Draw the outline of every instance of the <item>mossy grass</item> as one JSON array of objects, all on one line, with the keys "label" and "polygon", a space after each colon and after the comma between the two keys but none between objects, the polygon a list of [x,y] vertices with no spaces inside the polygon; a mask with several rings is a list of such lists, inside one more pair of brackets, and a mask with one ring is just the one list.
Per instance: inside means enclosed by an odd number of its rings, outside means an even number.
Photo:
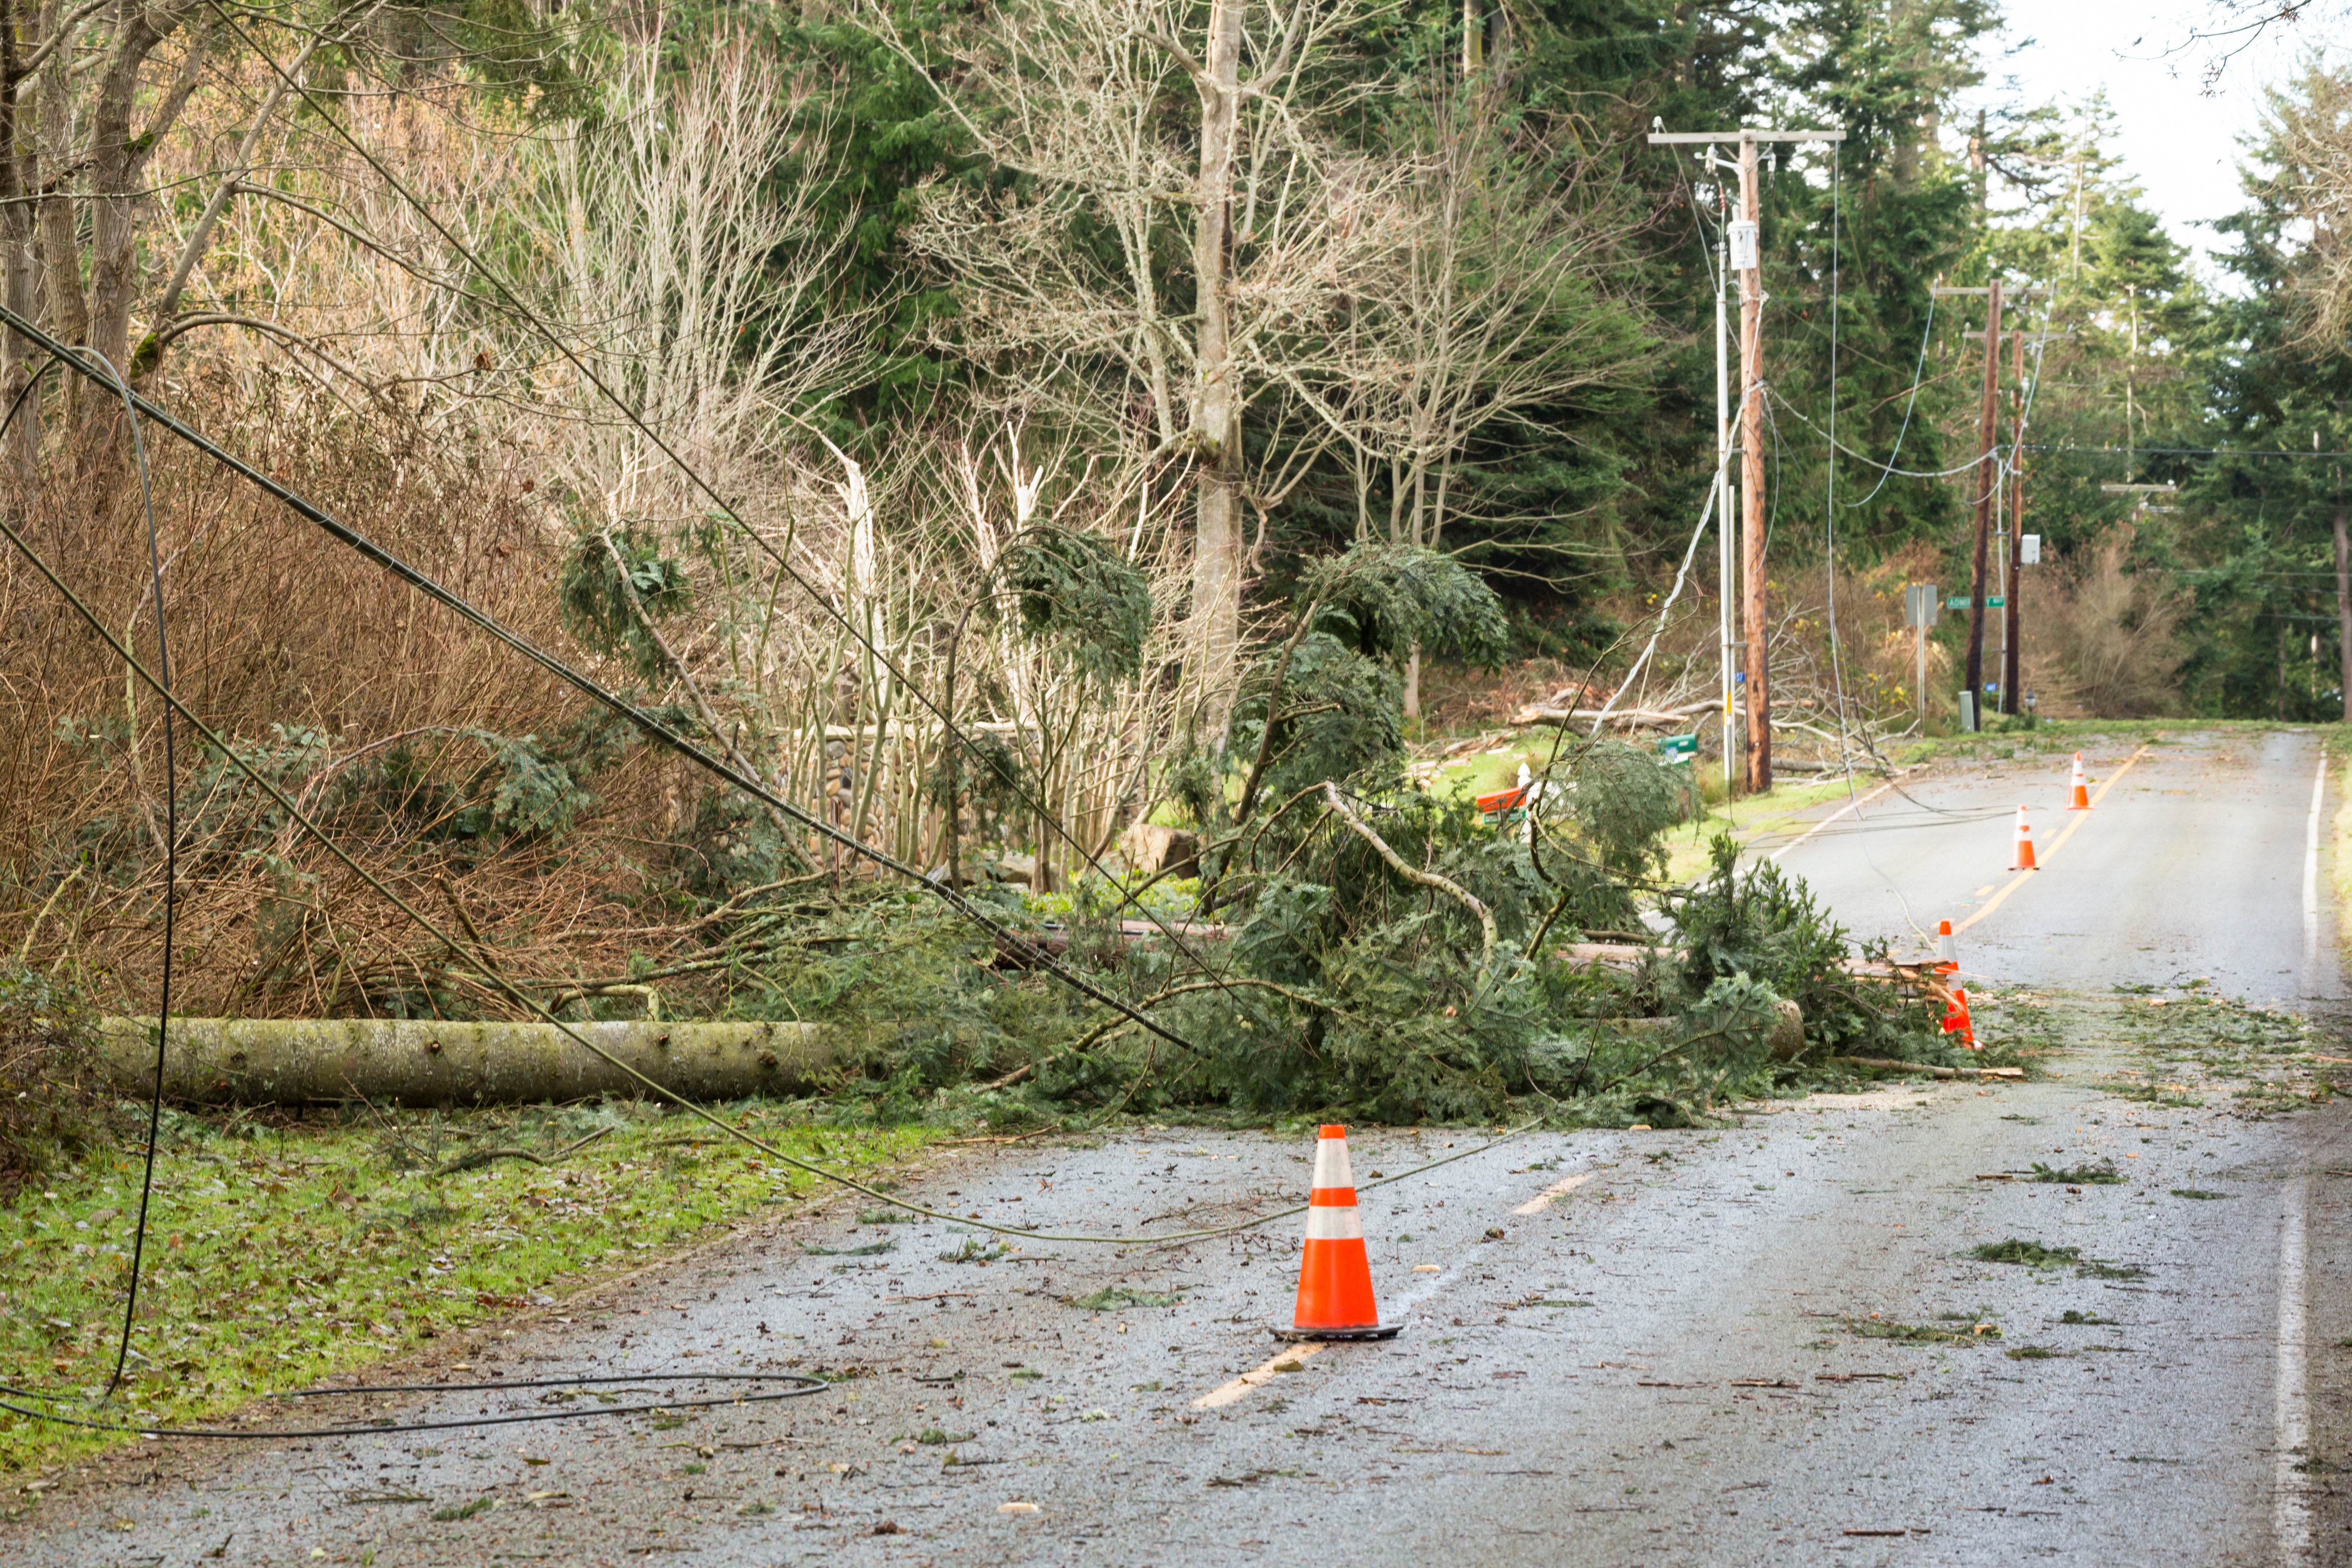
[{"label": "mossy grass", "polygon": [[[563,1295],[739,1221],[766,1205],[818,1195],[818,1179],[789,1169],[684,1118],[619,1106],[557,1111],[193,1117],[169,1112],[158,1160],[131,1375],[113,1404],[116,1417],[183,1423],[409,1352],[439,1337]],[[10,1383],[58,1391],[102,1390],[114,1362],[139,1191],[139,1151],[121,1147],[51,1171],[0,1211],[0,1363]],[[797,1125],[782,1108],[746,1103],[724,1112],[785,1151],[849,1173],[872,1173],[938,1135],[922,1126],[853,1131]],[[19,1472],[77,1457],[120,1440],[0,1413],[0,1471]],[[446,1175],[435,1173],[470,1150],[516,1146],[546,1156],[601,1125],[611,1130],[556,1164],[509,1158]]]}]

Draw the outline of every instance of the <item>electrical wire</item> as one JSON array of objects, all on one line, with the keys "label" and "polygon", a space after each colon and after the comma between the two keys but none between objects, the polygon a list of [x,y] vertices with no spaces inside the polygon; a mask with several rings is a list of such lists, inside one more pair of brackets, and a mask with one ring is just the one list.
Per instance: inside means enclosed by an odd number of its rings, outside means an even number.
[{"label": "electrical wire", "polygon": [[[141,1191],[122,1324],[116,1362],[104,1393],[109,1398],[122,1384],[136,1318],[153,1182],[165,1068],[165,1041],[171,1009],[177,889],[176,723],[169,701],[163,708],[165,798],[163,920],[157,1026]],[[161,558],[153,510],[151,478],[138,413],[118,368],[93,348],[89,357],[104,368],[122,398],[139,469],[152,600],[158,673],[167,693],[172,680]],[[8,414],[12,420],[22,397]]]},{"label": "electrical wire", "polygon": [[[1945,479],[1969,472],[1983,466],[1989,458],[1999,460],[2000,448],[1990,454],[1982,454],[1963,463],[1940,470],[1913,470],[1892,467],[1841,443],[1833,443],[1836,450],[1858,461],[1885,470],[1889,476],[1916,479]],[[1776,387],[1768,385],[1765,389],[1772,398],[1816,433],[1827,438],[1828,433],[1799,407],[1781,395]]]},{"label": "electrical wire", "polygon": [[[763,782],[700,748],[677,731],[553,654],[545,651],[423,572],[236,457],[135,391],[127,391],[128,400],[152,422],[255,484],[327,532],[606,708],[619,714],[689,762],[851,852],[912,880],[1008,945],[1013,955],[1058,977],[1063,983],[1180,1047],[1195,1049],[1188,1040],[1060,963],[1044,950],[984,912],[953,887],[929,878],[779,795]],[[70,350],[6,306],[0,304],[0,322],[87,378],[100,378]]]},{"label": "electrical wire", "polygon": [[1669,615],[1687,578],[1699,542],[1705,536],[1721,487],[1718,480],[1728,461],[1728,454],[1717,466],[1716,478],[1710,480],[1702,510],[1669,595],[1660,609],[1657,625],[1640,657],[1604,703],[1594,721],[1591,733],[1597,735],[1614,710],[1618,698],[1631,690],[1654,651],[1664,630]]},{"label": "electrical wire", "polygon": [[[1895,472],[1893,465],[1900,454],[1913,415],[1917,394],[1924,381],[1925,360],[1929,348],[1936,311],[1937,297],[1931,289],[1921,346],[1912,384],[1906,395],[1905,415],[1896,437],[1877,485],[1862,500],[1846,503],[1849,510],[1858,509],[1874,500]],[[1835,313],[1835,281],[1833,277],[1832,317],[1832,338],[1836,336]],[[1836,195],[1833,190],[1833,230],[1837,227]],[[1834,274],[1837,260],[1833,254],[1832,266]]]},{"label": "electrical wire", "polygon": [[[1830,658],[1837,704],[1841,752],[1849,760],[1853,752],[1853,732],[1843,676],[1842,646],[1836,610],[1836,511],[1835,483],[1840,447],[1836,436],[1841,309],[1842,169],[1838,144],[1832,143],[1831,281],[1831,336],[1825,495],[1825,576]],[[1895,893],[1905,920],[1917,936],[1926,937],[1898,883],[1881,868],[1871,849],[1867,826],[1850,760],[1845,768],[1850,809],[1862,834],[1860,847],[1874,873]],[[1872,492],[1874,498],[1894,472],[1890,465]],[[1924,336],[1919,364],[1923,372],[1927,342]],[[1932,327],[1934,295],[1930,295],[1929,323]],[[1907,403],[1904,427],[1906,431],[1911,411]],[[1911,395],[1915,400],[1919,380],[1916,375]],[[1901,439],[1898,435],[1895,454],[1899,455]]]},{"label": "electrical wire", "polygon": [[[635,1415],[773,1402],[822,1393],[832,1385],[820,1377],[794,1373],[669,1373],[436,1384],[375,1384],[290,1391],[267,1396],[271,1399],[306,1399],[408,1394],[472,1394],[530,1388],[594,1388],[607,1385],[671,1383],[768,1384],[789,1383],[795,1386],[772,1391],[657,1403],[536,1411],[435,1421],[372,1420],[358,1426],[278,1428],[208,1427],[100,1421],[24,1405],[0,1396],[0,1408],[39,1421],[98,1431],[159,1437],[190,1437],[261,1440],[362,1436]],[[64,1396],[0,1384],[0,1394],[37,1401],[60,1401]]]},{"label": "electrical wire", "polygon": [[[152,480],[136,398],[112,363],[92,348],[88,359],[106,371],[104,379],[77,357],[68,361],[93,380],[109,381],[123,401],[141,481],[157,647],[157,673],[152,675],[110,634],[3,518],[0,529],[126,659],[163,701],[165,753],[164,915],[155,1045],[142,1180],[117,1360],[100,1400],[110,1399],[122,1384],[136,1323],[156,1163],[170,1025],[176,905],[177,799],[175,717],[185,712],[172,688],[162,563],[153,512]],[[469,1421],[401,1424],[384,1421],[356,1428],[229,1430],[108,1422],[18,1405],[13,1398],[56,1404],[75,1396],[0,1383],[0,1407],[29,1418],[95,1430],[160,1436],[268,1438],[347,1436],[391,1430],[429,1430],[632,1413],[650,1406],[530,1413]],[[681,1407],[770,1400],[814,1393],[826,1384],[796,1373],[763,1374],[652,1374],[625,1381],[730,1381],[760,1384],[792,1382],[803,1386],[730,1399],[681,1402]],[[590,1386],[621,1380],[593,1376],[526,1383],[486,1383],[394,1386],[391,1392],[427,1386],[450,1394],[525,1386]],[[219,737],[188,715],[215,748],[291,809],[291,804]],[[2,436],[59,357],[54,348],[48,360],[27,380],[0,423]]]},{"label": "electrical wire", "polygon": [[[701,1120],[719,1131],[785,1165],[912,1213],[991,1233],[1039,1241],[1111,1245],[1125,1248],[1160,1246],[1240,1233],[1307,1212],[1310,1205],[1297,1205],[1228,1225],[1137,1236],[1040,1231],[1000,1224],[923,1205],[788,1153],[654,1079],[597,1045],[492,968],[485,979],[517,1005],[561,1031],[566,1037],[630,1078],[653,1095]],[[294,824],[427,935],[458,952],[468,950],[362,865],[296,805],[290,797],[160,682],[0,510],[0,533],[68,604],[135,677],[184,718],[201,738],[274,802]],[[1408,1180],[1436,1168],[1485,1152],[1542,1124],[1537,1117],[1482,1143],[1390,1176],[1360,1184],[1360,1191]]]}]

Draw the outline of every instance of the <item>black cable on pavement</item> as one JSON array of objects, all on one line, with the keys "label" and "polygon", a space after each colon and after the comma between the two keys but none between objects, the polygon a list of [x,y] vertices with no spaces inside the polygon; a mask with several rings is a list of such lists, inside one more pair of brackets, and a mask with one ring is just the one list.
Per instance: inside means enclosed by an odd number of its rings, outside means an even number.
[{"label": "black cable on pavement", "polygon": [[355,1426],[283,1428],[204,1427],[100,1421],[28,1407],[12,1400],[56,1401],[63,1397],[0,1384],[0,1409],[44,1422],[122,1435],[262,1440],[374,1436],[645,1414],[666,1414],[680,1410],[774,1402],[821,1393],[832,1385],[818,1376],[791,1373],[666,1373],[437,1384],[403,1384],[318,1388],[265,1395],[268,1399],[310,1399],[411,1394],[467,1394],[509,1389],[551,1388],[589,1389],[611,1384],[793,1384],[784,1389],[658,1403],[537,1411],[446,1420],[404,1422],[384,1418]]}]

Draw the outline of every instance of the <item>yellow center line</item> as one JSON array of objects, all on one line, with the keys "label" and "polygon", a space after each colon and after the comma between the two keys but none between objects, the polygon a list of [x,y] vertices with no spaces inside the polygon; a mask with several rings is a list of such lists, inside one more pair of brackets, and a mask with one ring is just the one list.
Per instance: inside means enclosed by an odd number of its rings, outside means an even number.
[{"label": "yellow center line", "polygon": [[1513,1209],[1514,1215],[1529,1215],[1539,1213],[1555,1200],[1591,1180],[1599,1172],[1589,1171],[1563,1178],[1547,1188],[1534,1198]]},{"label": "yellow center line", "polygon": [[[2032,869],[2020,871],[1984,904],[1964,921],[1954,924],[1955,934],[1966,931],[1989,916],[2016,889],[2035,874]],[[2103,783],[2090,798],[2094,808],[2109,790],[2150,748],[2144,743]],[[2046,848],[2037,854],[2037,864],[2056,853],[2089,818],[2085,816],[2076,816]]]},{"label": "yellow center line", "polygon": [[1309,1341],[1295,1344],[1260,1366],[1246,1373],[1192,1402],[1193,1409],[1216,1408],[1238,1400],[1253,1389],[1275,1378],[1287,1366],[1296,1371],[1296,1364],[1322,1352],[1328,1342]]}]

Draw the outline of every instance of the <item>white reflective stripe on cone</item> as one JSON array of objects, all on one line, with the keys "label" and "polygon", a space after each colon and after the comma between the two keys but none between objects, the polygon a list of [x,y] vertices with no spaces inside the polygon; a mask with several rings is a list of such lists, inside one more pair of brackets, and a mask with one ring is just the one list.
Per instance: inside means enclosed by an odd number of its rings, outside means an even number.
[{"label": "white reflective stripe on cone", "polygon": [[1317,1189],[1353,1188],[1353,1184],[1346,1142],[1340,1138],[1320,1138],[1318,1142],[1312,1184]]},{"label": "white reflective stripe on cone", "polygon": [[1309,1241],[1335,1241],[1361,1240],[1363,1236],[1360,1211],[1351,1205],[1345,1206],[1318,1205],[1309,1208],[1306,1239]]}]

